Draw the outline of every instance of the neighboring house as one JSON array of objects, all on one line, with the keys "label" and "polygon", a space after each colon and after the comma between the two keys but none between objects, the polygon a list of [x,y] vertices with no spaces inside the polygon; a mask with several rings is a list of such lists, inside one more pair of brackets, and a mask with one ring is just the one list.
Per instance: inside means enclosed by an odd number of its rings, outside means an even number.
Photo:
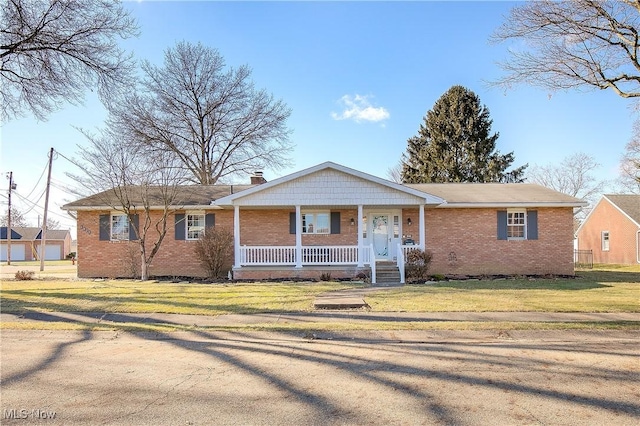
[{"label": "neighboring house", "polygon": [[[15,261],[36,260],[40,260],[42,229],[37,227],[11,227],[11,260]],[[71,251],[71,235],[69,230],[47,230],[45,245],[45,260],[58,260],[65,259],[66,255]],[[7,238],[7,227],[0,227],[0,258],[3,262],[7,260],[8,243]]]},{"label": "neighboring house", "polygon": [[593,263],[612,264],[640,264],[640,195],[613,195],[609,194],[603,196],[577,230],[577,244],[579,250],[593,250]]},{"label": "neighboring house", "polygon": [[[433,184],[401,185],[330,162],[326,162],[310,168],[267,182],[259,176],[251,178],[254,185],[185,186],[180,190],[190,200],[175,208],[169,219],[171,228],[149,270],[153,276],[202,276],[206,273],[194,255],[194,243],[207,226],[225,227],[234,233],[234,279],[319,278],[322,273],[330,273],[332,278],[354,278],[360,272],[370,273],[374,283],[381,263],[397,265],[403,271],[404,252],[415,247],[432,251],[433,257],[430,271],[435,274],[483,275],[510,274],[573,274],[573,209],[585,205],[582,201],[534,184]],[[134,228],[139,221],[138,214],[129,219],[117,207],[111,190],[64,205],[63,209],[77,212],[78,222],[79,277],[131,277],[131,264],[137,253]]]}]

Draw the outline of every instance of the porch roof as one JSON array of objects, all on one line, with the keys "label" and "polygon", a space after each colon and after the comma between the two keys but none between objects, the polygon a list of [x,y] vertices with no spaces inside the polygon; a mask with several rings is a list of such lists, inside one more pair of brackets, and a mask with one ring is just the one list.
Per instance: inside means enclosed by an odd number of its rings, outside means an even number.
[{"label": "porch roof", "polygon": [[236,206],[249,206],[253,207],[268,206],[336,206],[373,205],[399,206],[424,204],[429,205],[439,205],[443,203],[443,199],[410,187],[402,185],[340,165],[330,162],[326,162],[251,188],[241,192],[225,196],[215,201],[215,205],[223,207]]}]

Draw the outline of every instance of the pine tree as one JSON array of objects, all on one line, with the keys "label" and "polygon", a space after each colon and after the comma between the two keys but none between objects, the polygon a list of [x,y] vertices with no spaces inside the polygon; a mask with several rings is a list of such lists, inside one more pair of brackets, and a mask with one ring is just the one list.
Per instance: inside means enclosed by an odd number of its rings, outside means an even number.
[{"label": "pine tree", "polygon": [[480,103],[480,99],[476,94],[462,86],[453,86],[435,103],[433,109],[428,111],[417,135],[408,139],[407,150],[403,155],[402,180],[405,183],[454,182],[522,182],[526,165],[507,172],[514,160],[513,152],[503,155],[496,151],[496,143],[499,133],[491,134],[492,121],[489,116],[489,110]]}]

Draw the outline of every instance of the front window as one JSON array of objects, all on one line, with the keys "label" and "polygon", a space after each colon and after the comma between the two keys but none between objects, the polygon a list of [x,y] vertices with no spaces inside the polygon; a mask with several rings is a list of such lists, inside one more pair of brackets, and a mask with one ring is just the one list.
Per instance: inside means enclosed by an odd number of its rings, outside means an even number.
[{"label": "front window", "polygon": [[363,238],[366,239],[367,237],[367,216],[365,216],[362,218],[363,226]]},{"label": "front window", "polygon": [[205,214],[187,214],[186,227],[187,225],[187,240],[195,240],[200,238],[204,234],[205,228]]},{"label": "front window", "polygon": [[526,239],[526,211],[522,210],[509,210],[507,213],[507,239]]},{"label": "front window", "polygon": [[330,223],[330,217],[329,213],[303,213],[302,216],[302,233],[307,234],[330,234],[330,229],[329,225]]},{"label": "front window", "polygon": [[399,216],[395,215],[393,217],[393,238],[399,238]]},{"label": "front window", "polygon": [[129,240],[129,225],[128,216],[125,214],[111,214],[111,240],[118,241],[124,241]]},{"label": "front window", "polygon": [[601,236],[602,244],[602,251],[609,251],[610,247],[609,235],[609,231],[603,231]]}]

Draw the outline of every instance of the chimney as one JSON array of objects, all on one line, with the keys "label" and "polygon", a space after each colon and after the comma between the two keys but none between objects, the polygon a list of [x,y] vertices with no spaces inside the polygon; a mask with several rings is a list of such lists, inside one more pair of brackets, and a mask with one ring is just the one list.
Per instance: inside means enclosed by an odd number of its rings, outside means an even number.
[{"label": "chimney", "polygon": [[263,172],[261,171],[256,171],[253,176],[251,176],[250,180],[252,185],[257,185],[262,184],[267,182],[265,178],[263,176]]}]

